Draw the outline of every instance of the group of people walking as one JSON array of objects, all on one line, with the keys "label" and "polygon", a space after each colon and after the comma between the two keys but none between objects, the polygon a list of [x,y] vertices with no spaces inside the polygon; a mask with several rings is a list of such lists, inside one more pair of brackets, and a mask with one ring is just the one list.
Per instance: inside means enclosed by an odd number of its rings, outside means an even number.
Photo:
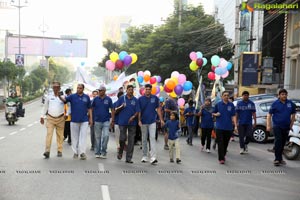
[{"label": "group of people walking", "polygon": [[[90,125],[91,141],[91,150],[93,150],[96,158],[107,159],[107,147],[109,139],[109,129],[114,129],[116,135],[117,157],[120,161],[123,157],[124,151],[126,149],[125,163],[133,163],[132,159],[134,150],[134,139],[136,132],[136,127],[140,125],[142,134],[142,155],[141,162],[149,162],[154,165],[158,163],[156,143],[157,122],[164,133],[164,149],[169,150],[170,162],[181,163],[179,139],[181,130],[178,113],[178,106],[174,98],[171,97],[166,100],[162,106],[159,98],[155,95],[151,95],[152,84],[145,84],[145,94],[137,99],[134,95],[134,89],[133,85],[127,85],[125,94],[120,90],[118,94],[118,99],[114,104],[110,97],[106,95],[106,89],[103,85],[96,91],[94,91],[92,99],[84,93],[84,84],[78,84],[76,93],[70,95],[70,90],[65,96],[60,93],[60,82],[53,82],[52,85],[54,93],[46,99],[40,122],[44,125],[44,118],[47,117],[46,128],[47,126],[46,146],[44,154],[44,158],[49,158],[53,132],[56,128],[57,147],[57,156],[62,157],[63,143],[64,139],[68,138],[68,142],[72,147],[74,159],[79,158],[84,161],[87,158],[86,153],[86,141],[88,129]],[[248,146],[252,133],[252,128],[256,126],[256,113],[255,104],[249,98],[249,92],[245,91],[242,94],[242,100],[238,102],[236,106],[229,100],[229,92],[222,92],[222,100],[213,107],[211,101],[208,97],[198,111],[195,107],[193,100],[188,101],[188,105],[183,114],[185,118],[188,131],[187,144],[193,145],[194,126],[198,123],[197,117],[200,117],[201,139],[201,150],[206,150],[209,154],[211,146],[211,134],[215,130],[219,164],[224,164],[226,160],[226,155],[229,142],[233,132],[239,135],[240,149],[240,154],[248,153]],[[271,117],[273,122],[273,129],[275,136],[275,156],[274,165],[278,166],[286,163],[282,160],[282,152],[289,130],[293,125],[295,114],[295,105],[287,99],[287,91],[283,89],[279,91],[279,98],[272,105],[268,117],[267,131],[271,129]]]}]

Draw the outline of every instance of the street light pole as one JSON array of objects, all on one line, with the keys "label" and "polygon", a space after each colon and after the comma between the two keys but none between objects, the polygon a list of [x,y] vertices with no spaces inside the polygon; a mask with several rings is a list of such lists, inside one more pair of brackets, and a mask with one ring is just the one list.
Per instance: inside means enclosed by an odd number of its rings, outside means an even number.
[{"label": "street light pole", "polygon": [[26,7],[28,2],[27,0],[24,1],[24,4],[21,5],[21,0],[18,0],[18,3],[17,4],[13,4],[16,2],[13,0],[11,0],[11,6],[18,8],[19,25],[18,41],[18,53],[20,56],[21,52],[21,8]]}]

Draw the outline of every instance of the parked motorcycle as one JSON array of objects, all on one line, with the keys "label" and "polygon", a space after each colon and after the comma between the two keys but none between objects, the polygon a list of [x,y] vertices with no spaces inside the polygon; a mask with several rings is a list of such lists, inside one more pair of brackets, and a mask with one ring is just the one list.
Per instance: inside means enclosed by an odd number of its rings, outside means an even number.
[{"label": "parked motorcycle", "polygon": [[6,102],[5,111],[6,120],[8,121],[9,125],[14,125],[17,120],[18,120],[17,111],[17,105],[18,107],[17,103],[10,101],[12,102]]},{"label": "parked motorcycle", "polygon": [[290,129],[289,136],[289,141],[285,147],[283,153],[286,158],[286,159],[291,160],[297,159],[300,153],[300,116],[296,116],[296,122],[295,122],[293,127],[291,131]]}]

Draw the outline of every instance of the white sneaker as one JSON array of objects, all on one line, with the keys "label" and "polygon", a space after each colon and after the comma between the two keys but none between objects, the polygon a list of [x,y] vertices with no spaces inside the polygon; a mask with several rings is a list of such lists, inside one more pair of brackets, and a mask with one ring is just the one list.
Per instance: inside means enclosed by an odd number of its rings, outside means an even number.
[{"label": "white sneaker", "polygon": [[106,155],[102,155],[101,153],[100,158],[102,159],[106,159],[108,157]]},{"label": "white sneaker", "polygon": [[100,155],[96,154],[95,157],[96,158],[100,158]]},{"label": "white sneaker", "polygon": [[244,149],[245,153],[248,153],[248,147],[249,146],[245,145],[245,151]]},{"label": "white sneaker", "polygon": [[206,152],[209,153],[210,153],[210,149],[206,149]]},{"label": "white sneaker", "polygon": [[146,162],[148,161],[147,157],[143,156],[145,157],[142,157],[141,162],[145,163]]},{"label": "white sneaker", "polygon": [[245,152],[243,148],[240,149],[240,154],[244,154]]}]

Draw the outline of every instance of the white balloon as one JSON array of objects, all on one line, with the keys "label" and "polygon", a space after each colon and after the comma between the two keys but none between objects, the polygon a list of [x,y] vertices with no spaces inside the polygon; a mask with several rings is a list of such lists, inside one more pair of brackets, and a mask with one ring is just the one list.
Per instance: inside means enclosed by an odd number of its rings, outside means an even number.
[{"label": "white balloon", "polygon": [[191,90],[185,91],[182,92],[182,95],[189,95],[191,93],[192,89]]},{"label": "white balloon", "polygon": [[171,79],[173,77],[178,78],[179,74],[179,72],[177,71],[173,71],[171,74]]},{"label": "white balloon", "polygon": [[151,76],[151,72],[148,70],[147,69],[144,73],[144,76],[147,75]]}]

